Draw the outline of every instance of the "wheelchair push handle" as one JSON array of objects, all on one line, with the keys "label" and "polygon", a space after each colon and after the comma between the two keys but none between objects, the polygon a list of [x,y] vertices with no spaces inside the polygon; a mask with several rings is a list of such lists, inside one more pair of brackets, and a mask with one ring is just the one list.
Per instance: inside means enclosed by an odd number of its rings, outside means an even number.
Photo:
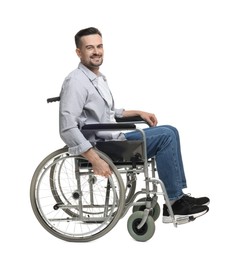
[{"label": "wheelchair push handle", "polygon": [[47,103],[50,103],[60,101],[60,97],[59,96],[57,97],[49,98],[47,99]]}]

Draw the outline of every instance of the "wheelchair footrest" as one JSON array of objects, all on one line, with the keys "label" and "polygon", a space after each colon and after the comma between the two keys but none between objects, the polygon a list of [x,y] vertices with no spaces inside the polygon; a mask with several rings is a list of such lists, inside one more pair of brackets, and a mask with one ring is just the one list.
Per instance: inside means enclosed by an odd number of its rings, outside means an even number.
[{"label": "wheelchair footrest", "polygon": [[187,216],[189,217],[180,217],[176,218],[176,224],[180,224],[179,225],[188,223],[195,220],[196,219],[192,216]]}]

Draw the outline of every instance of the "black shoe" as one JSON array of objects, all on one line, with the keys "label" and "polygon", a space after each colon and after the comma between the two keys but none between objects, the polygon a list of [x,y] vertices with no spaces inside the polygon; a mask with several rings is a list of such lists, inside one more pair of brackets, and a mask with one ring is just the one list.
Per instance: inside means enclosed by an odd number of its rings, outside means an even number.
[{"label": "black shoe", "polygon": [[[182,196],[182,198],[176,201],[172,206],[172,208],[175,220],[178,224],[186,223],[192,221],[208,212],[209,208],[205,205],[195,205],[188,202]],[[173,220],[169,213],[167,205],[164,204],[163,209],[163,223],[171,223],[174,221]]]},{"label": "black shoe", "polygon": [[184,194],[183,199],[189,203],[195,205],[209,205],[210,201],[211,200],[207,197],[202,197],[196,198],[192,197],[188,194]]}]

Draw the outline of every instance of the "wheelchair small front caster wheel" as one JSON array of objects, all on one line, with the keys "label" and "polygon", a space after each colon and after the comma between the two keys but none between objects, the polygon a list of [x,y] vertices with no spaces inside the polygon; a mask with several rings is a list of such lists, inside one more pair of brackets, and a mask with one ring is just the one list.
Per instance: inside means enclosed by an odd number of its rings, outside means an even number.
[{"label": "wheelchair small front caster wheel", "polygon": [[144,242],[150,239],[154,234],[155,230],[155,226],[154,219],[149,215],[144,225],[139,229],[138,230],[138,225],[140,224],[144,214],[143,211],[136,211],[138,212],[134,212],[129,218],[127,223],[127,227],[128,231],[132,238],[133,238],[138,241]]},{"label": "wheelchair small front caster wheel", "polygon": [[[155,221],[159,218],[161,210],[160,211],[160,207],[158,203],[156,203],[154,207],[149,214],[151,215],[149,216],[152,216],[154,220]],[[140,211],[145,211],[143,210],[147,207],[144,205],[135,205],[132,210],[133,212]],[[142,198],[138,200],[138,202],[142,202],[146,201],[146,198]]]}]

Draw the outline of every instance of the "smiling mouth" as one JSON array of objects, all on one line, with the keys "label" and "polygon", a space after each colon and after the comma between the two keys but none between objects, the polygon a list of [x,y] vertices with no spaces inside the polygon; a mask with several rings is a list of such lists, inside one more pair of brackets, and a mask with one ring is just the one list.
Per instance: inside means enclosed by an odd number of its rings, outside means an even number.
[{"label": "smiling mouth", "polygon": [[100,56],[93,56],[90,58],[95,59],[100,59],[102,57]]}]

